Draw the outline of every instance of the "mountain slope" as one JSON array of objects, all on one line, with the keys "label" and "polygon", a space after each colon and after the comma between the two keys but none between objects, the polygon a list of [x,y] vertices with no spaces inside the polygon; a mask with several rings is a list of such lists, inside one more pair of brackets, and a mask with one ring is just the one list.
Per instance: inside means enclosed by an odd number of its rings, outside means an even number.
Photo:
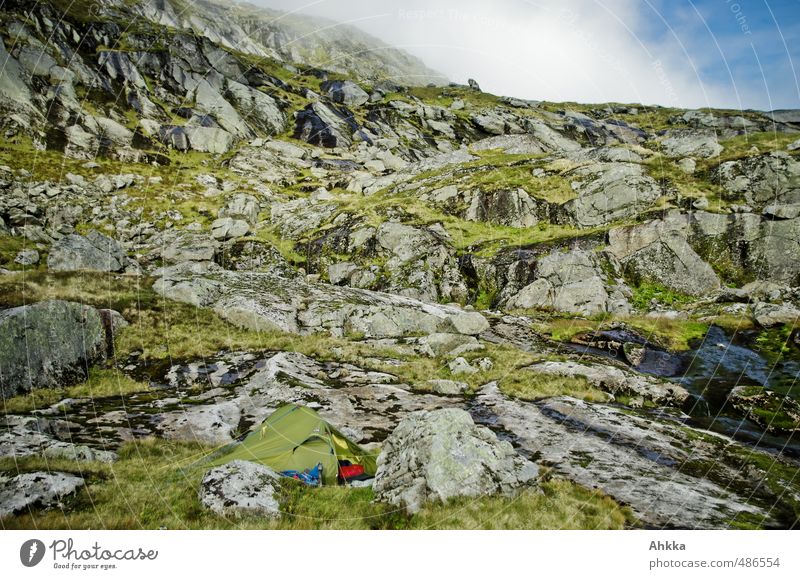
[{"label": "mountain slope", "polygon": [[[548,467],[555,481],[540,483],[559,508],[551,525],[722,527],[797,525],[800,410],[796,385],[800,372],[800,144],[796,111],[685,110],[614,103],[601,106],[530,101],[493,95],[472,86],[412,86],[395,78],[425,72],[417,63],[351,31],[326,30],[305,38],[318,23],[241,6],[165,1],[4,2],[0,30],[0,334],[1,458],[0,471],[16,478],[15,469],[42,469],[37,455],[59,457],[58,469],[83,474],[83,459],[119,459],[124,487],[149,497],[132,459],[138,452],[198,454],[232,441],[285,402],[309,404],[358,442],[380,445],[411,411],[461,408],[511,442],[517,452]],[[227,524],[204,511],[196,497],[199,478],[167,477],[171,526],[210,527]],[[81,498],[61,511],[3,517],[2,526],[97,524]],[[376,495],[365,488],[354,500],[382,526],[422,525],[420,518],[397,522],[370,502]],[[590,496],[613,520],[572,522],[569,506]],[[105,526],[164,525],[158,518],[116,520],[114,498],[100,501]],[[93,496],[119,496],[101,464],[86,481]],[[492,496],[470,504],[500,511],[518,503]],[[302,512],[310,495],[296,490],[291,508]],[[596,488],[631,508],[630,521],[621,505],[581,487]],[[316,506],[330,516],[341,493]],[[528,511],[505,525],[528,525]],[[533,491],[519,501],[538,506]],[[274,525],[292,526],[289,514]]]}]

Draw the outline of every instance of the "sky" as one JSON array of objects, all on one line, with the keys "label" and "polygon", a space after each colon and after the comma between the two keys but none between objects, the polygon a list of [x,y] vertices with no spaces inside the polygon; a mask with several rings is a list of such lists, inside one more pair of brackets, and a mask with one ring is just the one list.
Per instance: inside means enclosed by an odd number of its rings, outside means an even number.
[{"label": "sky", "polygon": [[455,82],[465,83],[469,77],[477,80],[484,91],[526,99],[591,103],[622,102],[693,108],[702,106],[767,110],[800,107],[800,0],[332,0],[249,0],[252,4],[324,17],[348,23],[414,55]]}]

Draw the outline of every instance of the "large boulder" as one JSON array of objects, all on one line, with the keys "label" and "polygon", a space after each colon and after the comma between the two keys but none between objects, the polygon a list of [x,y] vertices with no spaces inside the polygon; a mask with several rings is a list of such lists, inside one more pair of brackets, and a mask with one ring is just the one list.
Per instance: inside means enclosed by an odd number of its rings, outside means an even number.
[{"label": "large boulder", "polygon": [[800,203],[800,161],[785,152],[780,151],[722,163],[713,175],[725,191],[724,196],[731,201],[742,201],[759,210],[766,205],[779,203],[784,204],[793,204]]},{"label": "large boulder", "polygon": [[21,474],[8,478],[0,473],[0,517],[6,516],[27,511],[32,508],[37,507],[47,508],[55,505],[64,497],[73,493],[85,484],[81,477],[65,473],[39,471]]},{"label": "large boulder", "polygon": [[294,137],[313,144],[329,148],[342,147],[349,147],[352,142],[353,133],[357,131],[359,127],[352,112],[342,105],[338,105],[317,102],[309,104],[305,109],[296,113],[296,124]]},{"label": "large boulder", "polygon": [[209,263],[213,261],[219,250],[219,243],[206,235],[198,233],[182,232],[174,238],[164,243],[161,252],[161,258],[165,264],[178,264],[188,262],[204,262]]},{"label": "large boulder", "polygon": [[415,412],[406,417],[385,441],[380,455],[373,489],[378,500],[405,507],[409,513],[416,513],[428,501],[444,501],[457,496],[478,497],[498,494],[510,497],[523,486],[532,483],[538,475],[538,467],[517,454],[509,442],[498,440],[495,434],[486,428],[475,425],[470,415],[465,410],[451,409]]},{"label": "large boulder", "polygon": [[780,304],[775,304],[764,302],[758,302],[753,305],[753,316],[760,326],[765,328],[769,328],[780,325],[794,326],[800,322],[800,310],[793,305],[787,302]]},{"label": "large boulder", "polygon": [[630,308],[627,299],[617,289],[606,288],[605,277],[597,257],[593,252],[577,249],[565,253],[557,249],[538,260],[536,279],[510,298],[506,304],[506,309],[543,309],[590,315],[609,311],[624,312]]},{"label": "large boulder", "polygon": [[649,400],[657,404],[670,404],[681,405],[689,399],[689,392],[680,385],[670,382],[663,382],[651,377],[627,372],[612,366],[600,364],[583,364],[571,361],[545,361],[530,366],[525,369],[541,375],[572,377],[583,377],[592,385],[614,395],[637,397]]},{"label": "large boulder", "polygon": [[222,516],[239,515],[256,515],[274,518],[280,516],[280,505],[276,495],[279,477],[273,470],[266,466],[249,461],[237,460],[207,471],[202,480],[198,496],[203,506]]},{"label": "large boulder", "polygon": [[54,300],[13,308],[0,312],[0,391],[5,398],[37,388],[66,386],[86,380],[88,366],[105,358],[112,347],[115,330],[124,322],[119,314],[110,310],[100,310],[78,303]]},{"label": "large boulder", "polygon": [[50,271],[69,271],[88,270],[112,272],[119,272],[124,270],[128,259],[122,246],[115,240],[92,230],[85,236],[74,234],[68,235],[54,242],[50,250],[47,261]]},{"label": "large boulder", "polygon": [[327,81],[321,84],[321,88],[333,102],[343,104],[346,106],[361,106],[369,100],[369,95],[354,82],[347,80],[335,80],[333,81]]},{"label": "large boulder", "polygon": [[217,154],[221,154],[230,150],[236,140],[233,134],[219,127],[189,126],[162,126],[159,132],[160,139],[166,144],[180,151],[192,150]]},{"label": "large boulder", "polygon": [[631,276],[661,284],[673,290],[690,295],[704,295],[720,288],[720,281],[713,269],[694,250],[687,241],[688,231],[688,220],[683,216],[675,215],[662,220],[656,220],[641,225],[612,229],[609,233],[608,253],[621,262]]},{"label": "large boulder", "polygon": [[716,135],[713,131],[683,130],[676,130],[668,132],[661,142],[662,149],[667,156],[671,158],[696,157],[705,158],[716,157],[722,152],[723,148],[718,142]]},{"label": "large boulder", "polygon": [[692,224],[688,241],[706,259],[733,267],[745,281],[753,278],[791,286],[800,285],[800,261],[797,257],[800,246],[800,218],[788,219],[772,219],[752,213],[717,214],[697,211],[691,217],[683,216]]},{"label": "large boulder", "polygon": [[579,196],[563,204],[564,220],[580,227],[596,227],[633,216],[650,207],[661,195],[661,189],[654,179],[644,174],[642,167],[635,163],[613,163],[602,162],[579,166],[564,175],[572,181],[572,186]]}]

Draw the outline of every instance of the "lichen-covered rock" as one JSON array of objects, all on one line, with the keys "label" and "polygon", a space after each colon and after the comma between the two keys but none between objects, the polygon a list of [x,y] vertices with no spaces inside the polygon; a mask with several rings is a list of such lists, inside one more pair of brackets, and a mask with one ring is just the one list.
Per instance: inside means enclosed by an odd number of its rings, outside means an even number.
[{"label": "lichen-covered rock", "polygon": [[64,497],[73,493],[85,484],[83,478],[67,473],[38,471],[20,474],[9,478],[0,473],[0,518],[38,507],[45,508],[55,506]]},{"label": "lichen-covered rock", "polygon": [[753,316],[760,326],[767,328],[773,327],[779,325],[786,325],[793,326],[800,321],[800,309],[789,303],[775,304],[764,302],[757,302],[753,307]]},{"label": "lichen-covered rock", "polygon": [[0,457],[17,458],[28,456],[42,456],[49,459],[63,459],[77,461],[88,461],[113,462],[117,457],[115,452],[91,447],[86,445],[63,441],[54,437],[54,429],[49,419],[26,416],[7,415],[0,418]]},{"label": "lichen-covered rock", "polygon": [[202,505],[221,516],[240,515],[256,515],[275,518],[280,517],[280,504],[276,495],[278,487],[279,476],[269,467],[249,461],[237,460],[207,471],[202,480],[199,492],[199,497]]},{"label": "lichen-covered rock", "polygon": [[184,271],[165,271],[163,276],[154,283],[154,289],[166,297],[200,306],[213,308],[222,317],[239,326],[260,331],[279,329],[291,333],[304,333],[325,331],[337,336],[353,333],[375,338],[398,337],[439,332],[453,332],[474,336],[488,329],[488,322],[480,313],[465,311],[455,306],[430,304],[406,297],[360,289],[305,282],[269,274],[246,272],[232,272],[209,268],[206,273],[200,274]]},{"label": "lichen-covered rock", "polygon": [[348,107],[364,105],[369,99],[369,95],[354,82],[347,80],[337,80],[333,81],[327,81],[321,84],[321,88],[333,102],[343,104]]},{"label": "lichen-covered rock", "polygon": [[580,227],[594,227],[606,224],[638,214],[652,205],[662,195],[661,190],[655,180],[645,174],[641,166],[634,163],[589,163],[572,170],[564,175],[572,181],[578,197],[563,204],[564,219]]},{"label": "lichen-covered rock", "polygon": [[644,398],[658,404],[671,404],[680,406],[689,399],[689,392],[680,385],[668,382],[663,382],[651,377],[631,373],[612,366],[599,364],[583,364],[571,361],[558,362],[553,360],[535,364],[526,368],[529,371],[541,374],[557,376],[583,377],[592,385],[614,395],[620,395]]},{"label": "lichen-covered rock", "polygon": [[621,312],[627,311],[630,307],[624,297],[620,300],[614,291],[607,287],[606,278],[598,258],[593,252],[577,249],[565,253],[557,249],[537,260],[536,279],[509,298],[505,305],[505,309],[535,309],[552,310],[589,315],[610,311]]},{"label": "lichen-covered rock", "polygon": [[495,434],[484,427],[476,426],[468,413],[457,409],[416,412],[406,417],[385,441],[378,459],[378,467],[373,488],[377,499],[403,507],[410,513],[418,512],[428,501],[446,502],[450,498],[459,496],[476,497],[495,495],[511,496],[525,485],[531,484],[538,475],[538,467],[517,454],[508,442],[498,440]]},{"label": "lichen-covered rock", "polygon": [[724,149],[718,142],[716,134],[712,131],[690,130],[674,130],[668,132],[666,136],[661,140],[661,146],[667,156],[673,158],[693,157],[704,158],[717,157]]},{"label": "lichen-covered rock", "polygon": [[120,315],[108,310],[100,310],[78,303],[54,300],[9,309],[0,312],[0,390],[5,398],[42,387],[54,388],[67,386],[86,379],[89,366],[107,356],[111,347],[115,330],[123,322]]},{"label": "lichen-covered rock", "polygon": [[161,247],[161,256],[165,264],[178,264],[186,262],[212,262],[220,249],[219,242],[203,234],[185,232],[181,232],[171,239],[165,241],[163,247]]},{"label": "lichen-covered rock", "polygon": [[688,222],[679,216],[635,226],[613,229],[609,233],[609,243],[607,251],[622,263],[629,273],[641,279],[661,284],[676,291],[691,295],[703,295],[717,290],[720,286],[720,280],[712,268],[694,250],[687,241],[688,231]]},{"label": "lichen-covered rock", "polygon": [[51,248],[47,259],[48,267],[51,271],[68,271],[89,270],[111,272],[119,272],[125,269],[127,261],[126,252],[117,241],[95,231],[91,231],[85,236],[74,234],[68,235],[56,241]]},{"label": "lichen-covered rock", "polygon": [[753,208],[760,209],[766,205],[778,203],[787,204],[800,203],[800,160],[782,151],[770,153],[722,163],[715,173],[715,178],[724,189],[726,197],[731,200],[744,201]]},{"label": "lichen-covered rock", "polygon": [[523,228],[533,226],[538,222],[537,207],[536,203],[523,188],[519,188],[515,190],[503,190],[492,192],[476,192],[473,196],[470,205],[466,211],[465,219],[473,221],[484,221],[506,226]]}]

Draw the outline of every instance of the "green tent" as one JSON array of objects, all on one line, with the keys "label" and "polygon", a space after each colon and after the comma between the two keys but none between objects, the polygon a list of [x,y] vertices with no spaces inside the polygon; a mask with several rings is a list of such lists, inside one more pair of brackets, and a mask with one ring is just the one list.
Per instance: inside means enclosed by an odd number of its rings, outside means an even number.
[{"label": "green tent", "polygon": [[322,483],[326,485],[336,485],[339,461],[347,461],[364,466],[365,474],[374,475],[376,470],[375,457],[362,449],[323,419],[313,410],[304,406],[289,404],[278,409],[257,429],[223,455],[212,462],[216,465],[224,464],[234,460],[246,460],[263,464],[278,472],[288,470],[302,471],[313,468],[318,464],[322,464],[323,470]]}]

